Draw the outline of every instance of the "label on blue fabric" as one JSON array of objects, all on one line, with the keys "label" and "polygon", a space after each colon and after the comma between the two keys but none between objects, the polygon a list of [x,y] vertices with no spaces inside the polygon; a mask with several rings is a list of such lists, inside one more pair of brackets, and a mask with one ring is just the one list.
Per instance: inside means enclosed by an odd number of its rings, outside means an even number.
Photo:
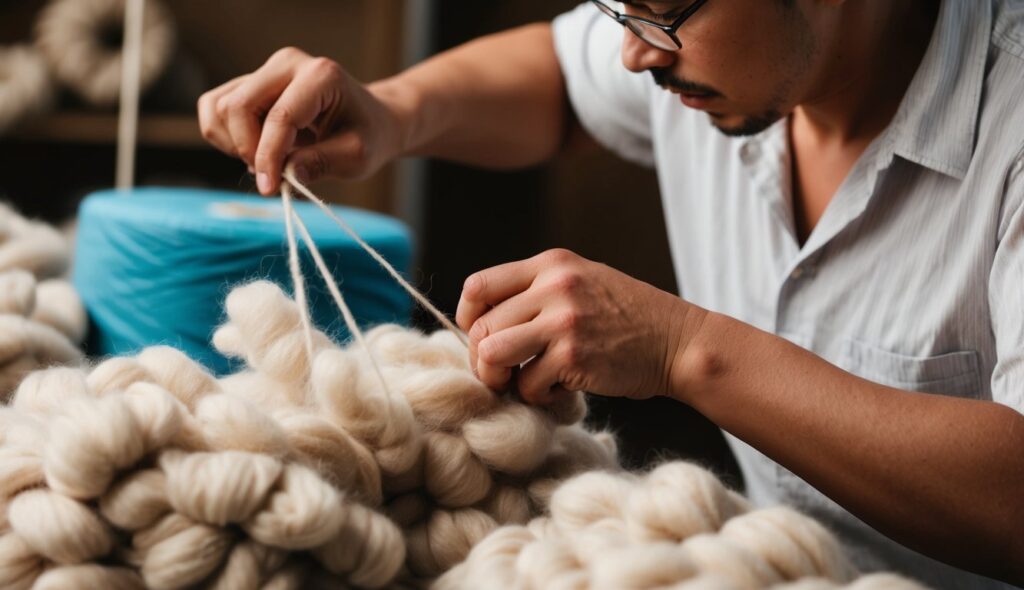
[{"label": "label on blue fabric", "polygon": [[279,203],[255,204],[234,201],[219,201],[210,204],[207,208],[208,213],[212,216],[227,219],[280,219],[283,224],[284,216],[283,206]]}]

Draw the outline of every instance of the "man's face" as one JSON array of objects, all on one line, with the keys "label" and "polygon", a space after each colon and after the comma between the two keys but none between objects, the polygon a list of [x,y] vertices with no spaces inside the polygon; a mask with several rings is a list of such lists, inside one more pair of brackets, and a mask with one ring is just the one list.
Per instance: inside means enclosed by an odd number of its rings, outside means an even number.
[{"label": "man's face", "polygon": [[[785,2],[781,0],[708,0],[677,32],[683,48],[674,52],[659,50],[647,44],[626,30],[621,59],[628,70],[638,72],[649,71],[659,86],[680,96],[682,104],[708,113],[713,124],[727,135],[749,135],[761,132],[792,111],[809,92],[819,51],[811,25],[799,2]],[[633,1],[624,5],[626,14],[642,17],[661,23],[671,23],[693,0]]]}]

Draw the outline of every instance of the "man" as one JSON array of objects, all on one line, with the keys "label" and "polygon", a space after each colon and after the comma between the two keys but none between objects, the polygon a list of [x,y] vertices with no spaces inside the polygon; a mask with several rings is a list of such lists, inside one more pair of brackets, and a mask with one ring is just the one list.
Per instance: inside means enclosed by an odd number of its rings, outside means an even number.
[{"label": "man", "polygon": [[388,80],[362,87],[333,62],[285,49],[259,70],[209,92],[198,104],[205,137],[253,166],[262,193],[275,192],[286,157],[307,179],[326,174],[351,178],[369,175],[391,158],[417,153],[495,168],[534,165],[587,135],[624,156],[657,167],[681,296],[674,296],[568,252],[556,251],[483,271],[468,278],[456,318],[472,339],[472,359],[481,380],[497,389],[513,383],[530,402],[545,403],[563,387],[612,396],[670,396],[697,409],[725,429],[756,503],[788,503],[822,520],[840,536],[861,568],[898,570],[938,588],[998,588],[1024,579],[1024,247],[1024,2],[1009,0],[637,0],[625,3],[590,2],[546,25],[534,25],[469,43]]}]

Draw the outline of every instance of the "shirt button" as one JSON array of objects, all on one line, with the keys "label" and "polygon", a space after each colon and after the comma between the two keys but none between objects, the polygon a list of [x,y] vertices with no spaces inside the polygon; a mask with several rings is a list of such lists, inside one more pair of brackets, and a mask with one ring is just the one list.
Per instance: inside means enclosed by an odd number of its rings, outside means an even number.
[{"label": "shirt button", "polygon": [[740,150],[740,156],[742,161],[748,165],[754,163],[759,154],[759,149],[756,143],[750,141],[744,144],[743,144]]}]

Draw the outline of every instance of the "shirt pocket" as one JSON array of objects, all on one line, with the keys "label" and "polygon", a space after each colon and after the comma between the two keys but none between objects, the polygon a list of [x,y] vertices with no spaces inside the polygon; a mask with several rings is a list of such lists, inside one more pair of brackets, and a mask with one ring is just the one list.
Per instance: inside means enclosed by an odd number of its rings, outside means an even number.
[{"label": "shirt pocket", "polygon": [[[916,357],[893,353],[859,341],[847,340],[840,346],[839,355],[834,364],[847,371],[867,380],[883,385],[904,390],[968,398],[979,398],[983,391],[979,368],[979,354],[975,351],[960,351],[925,357]],[[852,539],[869,539],[878,535],[865,524],[799,477],[776,463],[777,488],[781,501],[792,506],[817,519],[848,542]]]},{"label": "shirt pocket", "polygon": [[956,351],[928,357],[915,357],[890,352],[856,340],[846,340],[837,365],[841,368],[862,378],[883,385],[905,390],[967,398],[979,398],[983,390],[979,365],[979,357],[977,351]]}]

